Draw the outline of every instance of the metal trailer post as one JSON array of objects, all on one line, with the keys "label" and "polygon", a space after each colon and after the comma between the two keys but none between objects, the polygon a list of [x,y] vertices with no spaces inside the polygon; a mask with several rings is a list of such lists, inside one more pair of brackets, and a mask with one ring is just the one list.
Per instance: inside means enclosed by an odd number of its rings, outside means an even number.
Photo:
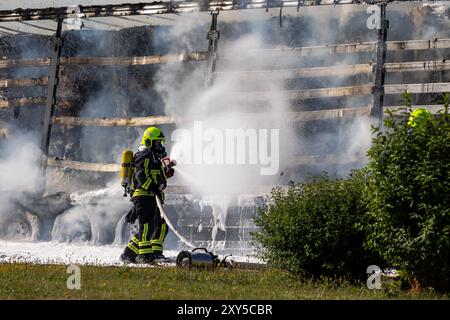
[{"label": "metal trailer post", "polygon": [[383,124],[383,115],[384,93],[385,75],[384,66],[386,59],[387,45],[386,47],[387,35],[387,30],[389,27],[389,22],[386,18],[386,3],[382,3],[380,6],[380,23],[377,30],[378,32],[376,50],[376,56],[375,79],[373,97],[374,97],[373,106],[371,113],[372,116],[378,118],[380,129]]},{"label": "metal trailer post", "polygon": [[62,36],[62,28],[63,18],[59,17],[57,20],[57,26],[53,46],[53,50],[51,58],[51,62],[47,94],[45,112],[44,111],[43,127],[41,143],[42,156],[41,163],[41,171],[43,179],[43,182],[41,186],[41,191],[45,193],[46,183],[46,175],[47,161],[52,125],[52,118],[56,102],[57,87],[58,83],[60,60],[62,44],[63,41]]},{"label": "metal trailer post", "polygon": [[215,12],[211,12],[212,18],[211,26],[209,31],[207,35],[207,38],[209,41],[208,49],[207,68],[204,86],[207,87],[212,83],[213,79],[213,75],[215,71],[216,66],[218,41],[220,37],[220,33],[217,29],[217,18],[219,11]]}]

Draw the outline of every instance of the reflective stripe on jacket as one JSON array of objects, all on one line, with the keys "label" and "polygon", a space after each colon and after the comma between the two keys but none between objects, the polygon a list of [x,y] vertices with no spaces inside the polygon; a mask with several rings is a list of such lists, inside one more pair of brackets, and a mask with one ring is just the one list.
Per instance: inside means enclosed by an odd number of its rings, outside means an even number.
[{"label": "reflective stripe on jacket", "polygon": [[167,184],[167,180],[161,160],[154,152],[149,149],[146,149],[139,151],[134,155],[134,165],[133,186],[134,190],[133,197],[138,196],[153,196],[156,194],[160,194]]}]

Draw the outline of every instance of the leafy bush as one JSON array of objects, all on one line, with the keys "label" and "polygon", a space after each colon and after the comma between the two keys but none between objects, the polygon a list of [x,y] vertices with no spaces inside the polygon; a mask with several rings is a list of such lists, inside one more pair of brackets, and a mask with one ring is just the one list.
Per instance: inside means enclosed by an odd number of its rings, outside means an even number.
[{"label": "leafy bush", "polygon": [[401,116],[394,116],[391,112],[385,119],[383,132],[376,128],[372,129],[375,135],[369,154],[367,184],[364,192],[368,208],[363,227],[367,234],[366,247],[377,252],[392,265],[403,270],[410,280],[413,280],[422,286],[431,286],[435,288],[449,288],[450,271],[449,267],[450,235],[450,120],[448,112],[448,98],[444,112],[439,113],[430,119],[425,119],[417,126],[411,129],[407,126],[410,110]]},{"label": "leafy bush", "polygon": [[365,279],[365,272],[368,265],[379,263],[379,258],[363,249],[364,234],[356,228],[365,212],[365,205],[361,200],[365,181],[363,172],[356,172],[347,180],[333,180],[326,175],[309,182],[292,185],[286,188],[278,187],[272,190],[265,203],[260,209],[256,223],[260,230],[254,236],[260,246],[260,254],[269,264],[307,277],[336,276]]}]

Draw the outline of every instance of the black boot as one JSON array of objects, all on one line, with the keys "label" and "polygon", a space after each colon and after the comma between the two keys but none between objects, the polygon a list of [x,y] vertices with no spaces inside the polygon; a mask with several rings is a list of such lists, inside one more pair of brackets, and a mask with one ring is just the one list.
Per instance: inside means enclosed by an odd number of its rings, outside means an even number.
[{"label": "black boot", "polygon": [[167,262],[168,259],[161,253],[163,252],[158,251],[153,253],[153,258],[155,262]]},{"label": "black boot", "polygon": [[122,254],[121,253],[120,259],[122,262],[127,263],[136,263],[136,260],[137,254],[129,248],[127,246]]},{"label": "black boot", "polygon": [[142,254],[136,257],[136,263],[143,264],[152,264],[154,262],[155,258],[153,253],[149,253],[151,254]]}]

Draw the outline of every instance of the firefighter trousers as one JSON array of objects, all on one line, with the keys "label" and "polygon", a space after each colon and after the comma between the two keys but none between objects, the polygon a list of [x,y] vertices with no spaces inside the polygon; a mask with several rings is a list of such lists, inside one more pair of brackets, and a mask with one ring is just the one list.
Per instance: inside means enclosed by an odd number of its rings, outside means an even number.
[{"label": "firefighter trousers", "polygon": [[138,255],[142,255],[147,258],[157,255],[162,255],[164,242],[168,232],[168,228],[166,222],[161,216],[160,211],[157,205],[155,196],[140,196],[136,197],[132,197],[132,201],[139,221],[139,230],[138,234],[134,236],[128,244],[125,252],[130,258],[134,259]]}]

